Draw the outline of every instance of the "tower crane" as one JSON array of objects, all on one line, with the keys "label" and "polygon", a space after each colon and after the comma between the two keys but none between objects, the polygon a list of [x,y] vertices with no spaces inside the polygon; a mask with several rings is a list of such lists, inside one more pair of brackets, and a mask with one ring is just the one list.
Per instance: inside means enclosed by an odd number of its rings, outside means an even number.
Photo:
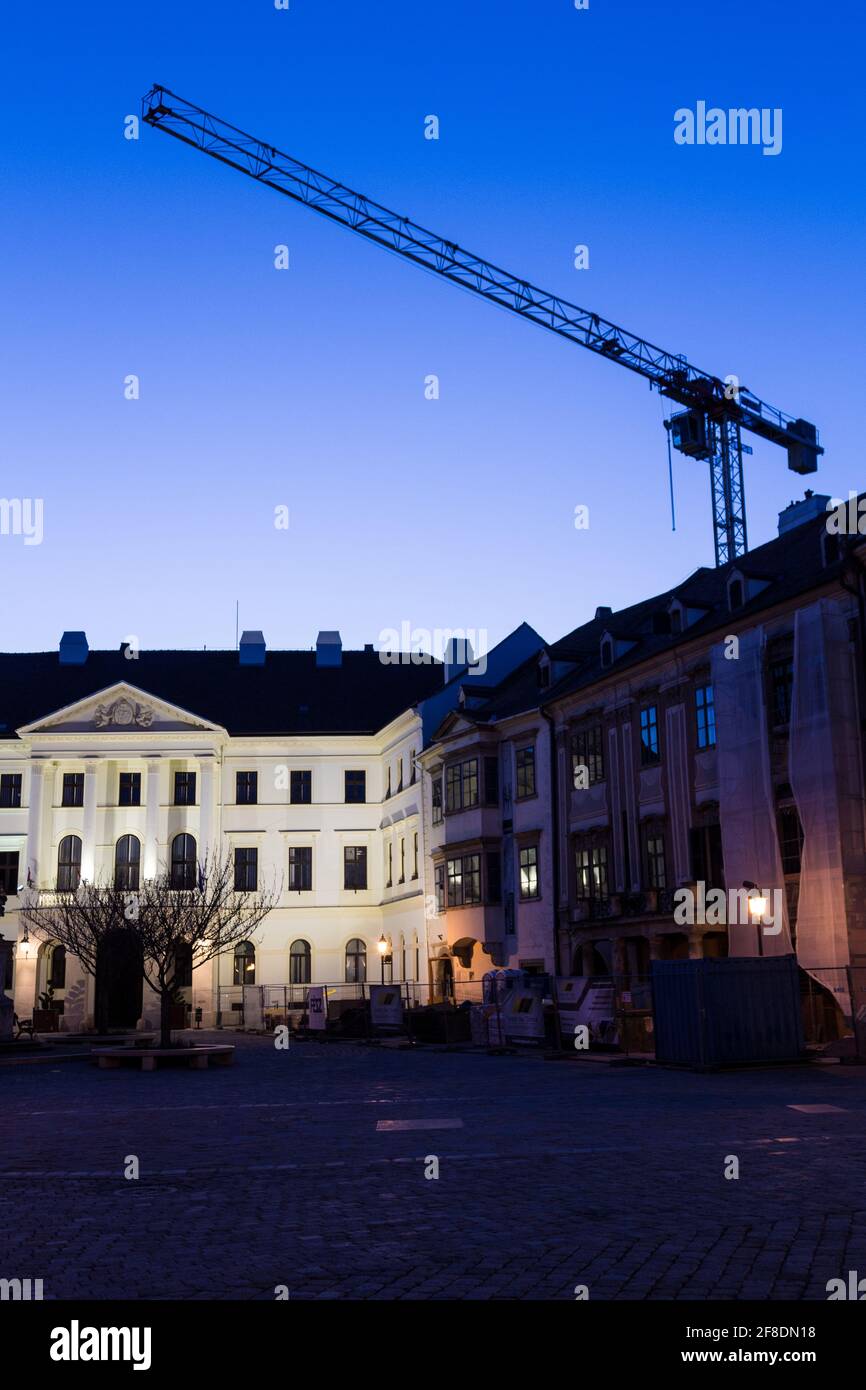
[{"label": "tower crane", "polygon": [[590,312],[543,290],[388,209],[184,99],[158,83],[142,99],[142,120],[154,129],[165,132],[397,254],[486,299],[646,378],[661,395],[682,407],[665,422],[671,444],[686,456],[709,462],[716,564],[722,565],[748,550],[743,477],[744,430],[785,448],[789,468],[800,475],[815,472],[822,450],[815,425],[772,407],[730,377],[724,380]]}]

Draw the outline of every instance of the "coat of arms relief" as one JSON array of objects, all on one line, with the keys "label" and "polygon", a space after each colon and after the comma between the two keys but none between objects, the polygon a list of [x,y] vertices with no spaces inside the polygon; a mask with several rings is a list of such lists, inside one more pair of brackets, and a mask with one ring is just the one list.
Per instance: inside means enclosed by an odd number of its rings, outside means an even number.
[{"label": "coat of arms relief", "polygon": [[97,705],[94,716],[94,723],[99,729],[110,726],[127,727],[133,725],[148,729],[153,723],[153,710],[147,706],[122,697],[109,704]]}]

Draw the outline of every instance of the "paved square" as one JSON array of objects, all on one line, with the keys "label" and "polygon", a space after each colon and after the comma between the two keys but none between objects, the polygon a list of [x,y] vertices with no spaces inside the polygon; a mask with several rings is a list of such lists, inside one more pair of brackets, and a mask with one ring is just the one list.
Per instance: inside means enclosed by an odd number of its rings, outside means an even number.
[{"label": "paved square", "polygon": [[[590,1299],[826,1298],[826,1281],[866,1267],[866,1070],[833,1066],[747,1070],[711,1075],[573,1061],[296,1042],[279,1052],[268,1038],[239,1038],[235,1067],[216,1071],[102,1072],[83,1062],[0,1067],[4,1119],[0,1136],[0,1277],[43,1278],[46,1297],[273,1298],[276,1285],[287,1285],[292,1299],[574,1298],[575,1285],[587,1284]],[[726,1178],[732,1156],[739,1161],[739,1179]],[[434,1130],[462,1118],[460,1133]],[[408,1120],[425,1127],[421,1132],[393,1126]]]}]

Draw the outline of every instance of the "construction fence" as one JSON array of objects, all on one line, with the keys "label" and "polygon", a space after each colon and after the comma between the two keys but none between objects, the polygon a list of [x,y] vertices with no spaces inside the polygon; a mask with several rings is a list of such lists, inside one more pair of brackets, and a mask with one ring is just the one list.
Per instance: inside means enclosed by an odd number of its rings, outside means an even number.
[{"label": "construction fence", "polygon": [[[374,982],[220,986],[216,1008],[217,1027],[269,1032],[282,1025],[294,1032],[319,1032],[322,1036],[352,1038],[401,1035],[412,1041],[484,1047],[531,1047],[564,1053],[585,1050],[651,1059],[655,1052],[655,1003],[652,976],[557,977],[501,971],[478,981],[453,983],[444,999],[429,984],[409,981],[386,984]],[[800,1018],[804,1043],[815,1048],[840,1044],[840,1052],[853,1049],[866,1059],[866,967],[829,967],[809,972],[799,970]]]}]

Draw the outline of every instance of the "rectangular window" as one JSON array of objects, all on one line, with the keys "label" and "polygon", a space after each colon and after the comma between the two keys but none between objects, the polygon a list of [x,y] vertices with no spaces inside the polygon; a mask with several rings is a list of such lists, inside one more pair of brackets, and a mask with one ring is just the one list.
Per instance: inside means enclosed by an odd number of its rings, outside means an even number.
[{"label": "rectangular window", "polygon": [[690,842],[692,879],[696,882],[703,882],[707,888],[725,888],[722,853],[721,829],[719,824],[710,824],[703,826],[692,827],[690,831]]},{"label": "rectangular window", "polygon": [[236,804],[241,805],[257,805],[257,771],[237,771],[236,776]]},{"label": "rectangular window", "polygon": [[257,885],[257,874],[258,850],[254,847],[236,847],[234,854],[234,888],[236,892],[256,891]]},{"label": "rectangular window", "polygon": [[780,809],[777,816],[778,835],[783,874],[798,874],[801,870],[801,856],[803,841],[803,832],[796,807],[792,806]]},{"label": "rectangular window", "polygon": [[290,799],[292,804],[311,804],[311,771],[307,770],[293,771],[290,775]]},{"label": "rectangular window", "polygon": [[419,875],[419,865],[418,861],[419,845],[418,832],[415,832],[413,838],[413,871],[412,876],[413,880],[417,880]]},{"label": "rectangular window", "polygon": [[576,849],[576,896],[580,901],[603,901],[608,898],[607,846],[599,845]]},{"label": "rectangular window", "polygon": [[771,718],[774,727],[787,726],[790,720],[793,685],[793,661],[791,656],[772,662],[770,668],[771,698]]},{"label": "rectangular window", "polygon": [[479,854],[474,854],[463,857],[463,880],[464,904],[469,905],[479,904],[481,900],[481,859]]},{"label": "rectangular window", "polygon": [[399,881],[401,884],[405,882],[405,860],[406,856],[405,851],[405,837],[401,837],[400,842],[400,876]]},{"label": "rectangular window", "polygon": [[659,748],[658,715],[657,705],[650,705],[642,707],[640,714],[641,762],[644,766],[658,763],[660,759]]},{"label": "rectangular window", "polygon": [[345,772],[345,803],[364,803],[366,799],[366,771],[352,770]]},{"label": "rectangular window", "polygon": [[437,912],[444,912],[446,907],[445,898],[445,864],[438,864],[434,870],[434,879],[435,895]]},{"label": "rectangular window", "polygon": [[499,766],[497,757],[485,757],[484,762],[485,804],[489,806],[499,805]]},{"label": "rectangular window", "polygon": [[9,808],[20,808],[21,804],[22,780],[22,773],[5,773],[0,776],[0,807]]},{"label": "rectangular window", "polygon": [[713,685],[707,684],[695,688],[695,697],[697,736],[697,749],[711,748],[716,746],[716,734]]},{"label": "rectangular window", "polygon": [[389,841],[387,848],[387,872],[386,887],[393,887],[393,842]]},{"label": "rectangular window", "polygon": [[539,898],[538,855],[537,846],[530,846],[519,850],[519,873],[520,887],[519,891],[521,900],[531,900]]},{"label": "rectangular window", "polygon": [[347,845],[344,849],[344,888],[348,890],[363,890],[367,888],[367,848],[362,846],[355,847]]},{"label": "rectangular window", "polygon": [[659,832],[646,835],[645,848],[647,883],[650,889],[663,890],[666,886],[665,844],[663,835]]},{"label": "rectangular window", "polygon": [[174,805],[194,805],[196,798],[196,773],[187,771],[176,771],[174,781]]},{"label": "rectangular window", "polygon": [[487,891],[487,902],[491,904],[499,904],[501,900],[501,858],[499,852],[487,852],[486,857]]},{"label": "rectangular window", "polygon": [[141,774],[137,772],[121,772],[119,775],[118,806],[137,806],[141,804]]},{"label": "rectangular window", "polygon": [[517,749],[516,754],[516,798],[520,799],[534,796],[536,792],[535,763],[535,745]]},{"label": "rectangular window", "polygon": [[453,764],[446,768],[445,797],[445,812],[452,812],[477,806],[479,801],[478,770],[478,759],[474,758],[458,764]]},{"label": "rectangular window", "polygon": [[63,773],[62,798],[61,804],[65,807],[79,807],[83,805],[84,773]]},{"label": "rectangular window", "polygon": [[312,891],[312,848],[303,846],[290,846],[289,851],[289,891]]},{"label": "rectangular window", "polygon": [[1,851],[0,856],[0,892],[8,896],[16,895],[18,891],[19,851]]},{"label": "rectangular window", "polygon": [[432,779],[432,821],[434,825],[442,823],[443,817],[443,788],[441,775]]},{"label": "rectangular window", "polygon": [[461,858],[447,860],[447,885],[448,891],[447,902],[448,908],[463,906],[463,891],[462,870],[463,862]]},{"label": "rectangular window", "polygon": [[575,732],[571,739],[573,786],[579,788],[595,784],[605,780],[603,740],[603,729],[601,724]]}]

